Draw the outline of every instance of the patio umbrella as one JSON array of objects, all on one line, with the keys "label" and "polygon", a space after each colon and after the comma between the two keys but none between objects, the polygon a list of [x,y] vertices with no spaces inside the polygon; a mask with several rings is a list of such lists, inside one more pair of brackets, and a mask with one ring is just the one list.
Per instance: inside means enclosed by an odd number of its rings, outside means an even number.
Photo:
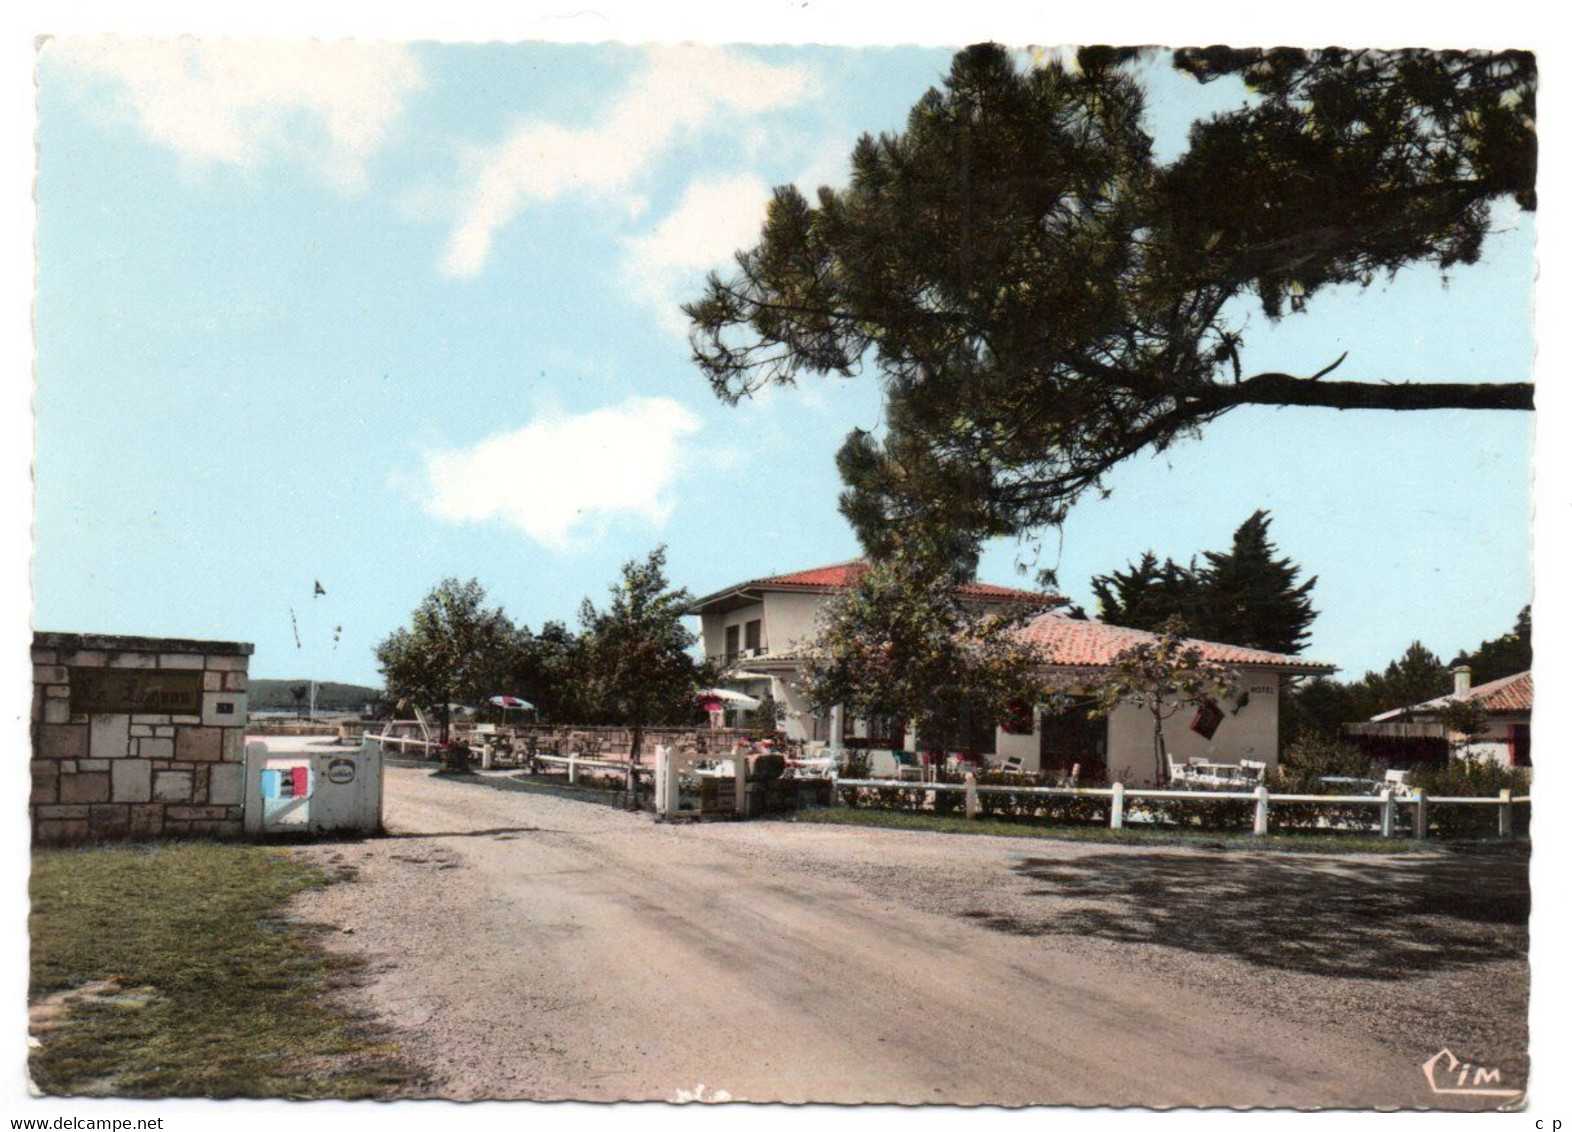
[{"label": "patio umbrella", "polygon": [[500,694],[489,697],[488,704],[500,707],[503,711],[503,717],[505,721],[507,711],[511,709],[526,710],[533,710],[533,705],[522,698],[506,694]]},{"label": "patio umbrella", "polygon": [[701,689],[698,695],[701,700],[708,699],[721,701],[723,705],[736,707],[748,710],[757,709],[760,705],[760,701],[755,698],[730,689],[721,688]]}]

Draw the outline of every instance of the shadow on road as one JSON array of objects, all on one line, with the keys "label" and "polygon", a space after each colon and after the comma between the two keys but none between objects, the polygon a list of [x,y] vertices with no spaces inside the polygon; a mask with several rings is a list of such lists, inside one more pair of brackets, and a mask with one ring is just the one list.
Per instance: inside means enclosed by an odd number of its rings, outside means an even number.
[{"label": "shadow on road", "polygon": [[1259,966],[1331,976],[1403,980],[1429,971],[1526,956],[1529,901],[1527,850],[1454,852],[1382,861],[1234,854],[1210,856],[1170,853],[1097,853],[1070,859],[1023,858],[1015,867],[1020,875],[1036,883],[1026,898],[1042,905],[1039,914],[1026,917],[972,911],[966,917],[997,930],[1024,935],[1088,935],[1119,942],[1149,943],[1239,959]]},{"label": "shadow on road", "polygon": [[541,832],[548,833],[567,833],[571,831],[540,827],[519,826],[515,827],[498,827],[485,829],[454,831],[420,832],[408,831],[391,831],[382,835],[384,839],[394,840],[411,839],[435,839],[485,837],[505,837],[512,835]]}]

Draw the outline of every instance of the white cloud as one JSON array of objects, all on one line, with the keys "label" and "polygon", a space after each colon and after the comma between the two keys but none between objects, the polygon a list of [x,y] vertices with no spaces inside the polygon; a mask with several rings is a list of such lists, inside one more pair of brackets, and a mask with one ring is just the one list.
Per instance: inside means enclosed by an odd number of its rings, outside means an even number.
[{"label": "white cloud", "polygon": [[478,151],[471,159],[461,215],[449,241],[443,265],[448,274],[471,275],[483,269],[496,234],[531,204],[549,201],[570,192],[603,195],[628,192],[634,181],[686,133],[704,127],[725,111],[753,114],[802,101],[812,93],[809,70],[801,66],[773,66],[707,46],[650,47],[646,63],[596,124],[578,131],[543,122],[524,123],[497,146]]},{"label": "white cloud", "polygon": [[699,274],[729,261],[736,251],[758,243],[771,188],[757,176],[745,175],[690,184],[675,209],[645,235],[627,240],[628,255],[623,268],[635,296],[655,306],[662,324],[680,334],[686,334],[687,323],[678,306],[683,299],[698,295]]},{"label": "white cloud", "polygon": [[435,516],[453,522],[504,521],[551,548],[566,549],[585,524],[600,526],[617,514],[631,514],[662,525],[673,508],[668,493],[683,460],[683,439],[701,429],[698,416],[669,398],[636,398],[580,415],[544,414],[521,428],[487,438],[471,447],[429,454],[426,459],[427,489],[426,509]]},{"label": "white cloud", "polygon": [[252,167],[272,158],[288,158],[314,166],[324,179],[348,191],[364,185],[366,163],[382,145],[408,94],[424,84],[417,60],[401,45],[355,42],[281,41],[203,42],[188,38],[174,41],[105,38],[50,40],[43,56],[82,77],[113,83],[118,89],[117,108],[129,113],[150,139],[196,164],[223,163]]}]

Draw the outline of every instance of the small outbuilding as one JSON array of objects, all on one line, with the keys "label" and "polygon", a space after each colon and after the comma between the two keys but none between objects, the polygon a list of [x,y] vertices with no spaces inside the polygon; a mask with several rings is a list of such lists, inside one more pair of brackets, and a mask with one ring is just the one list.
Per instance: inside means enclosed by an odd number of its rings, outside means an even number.
[{"label": "small outbuilding", "polygon": [[1352,729],[1359,740],[1386,734],[1433,736],[1455,751],[1464,745],[1465,736],[1449,732],[1442,720],[1442,712],[1452,703],[1474,701],[1484,709],[1485,730],[1467,739],[1469,757],[1490,759],[1505,767],[1531,768],[1530,724],[1533,705],[1533,676],[1529,670],[1474,686],[1470,666],[1461,663],[1452,669],[1454,684],[1451,694],[1373,716],[1369,722]]}]

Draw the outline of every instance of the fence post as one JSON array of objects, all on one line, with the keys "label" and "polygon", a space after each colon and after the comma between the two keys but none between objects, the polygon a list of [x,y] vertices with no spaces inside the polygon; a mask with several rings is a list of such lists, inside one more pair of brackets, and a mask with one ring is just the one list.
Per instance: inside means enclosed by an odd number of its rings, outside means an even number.
[{"label": "fence post", "polygon": [[1423,840],[1428,836],[1429,814],[1429,803],[1423,788],[1416,788],[1413,793],[1416,799],[1415,808],[1414,831],[1413,835],[1416,840]]},{"label": "fence post", "polygon": [[1255,791],[1256,798],[1253,828],[1253,835],[1258,837],[1268,835],[1268,818],[1269,796],[1267,788],[1264,784],[1258,786]]},{"label": "fence post", "polygon": [[975,773],[967,772],[964,778],[966,788],[965,793],[965,817],[970,820],[978,817],[980,807]]},{"label": "fence post", "polygon": [[1499,823],[1499,834],[1502,838],[1509,839],[1513,836],[1512,799],[1512,788],[1503,788],[1500,792]]},{"label": "fence post", "polygon": [[577,779],[577,772],[575,752],[570,749],[568,756],[568,783],[575,786]]},{"label": "fence post", "polygon": [[748,802],[747,787],[748,769],[747,756],[739,752],[733,758],[734,768],[735,800],[734,806],[736,814],[741,817],[748,817]]},{"label": "fence post", "polygon": [[1384,838],[1390,838],[1394,836],[1395,830],[1395,816],[1396,804],[1394,796],[1390,789],[1384,789],[1381,793],[1381,803],[1380,835]]},{"label": "fence post", "polygon": [[1123,782],[1114,782],[1112,789],[1112,799],[1110,811],[1110,827],[1114,829],[1122,829],[1124,822],[1124,800],[1125,788]]}]

